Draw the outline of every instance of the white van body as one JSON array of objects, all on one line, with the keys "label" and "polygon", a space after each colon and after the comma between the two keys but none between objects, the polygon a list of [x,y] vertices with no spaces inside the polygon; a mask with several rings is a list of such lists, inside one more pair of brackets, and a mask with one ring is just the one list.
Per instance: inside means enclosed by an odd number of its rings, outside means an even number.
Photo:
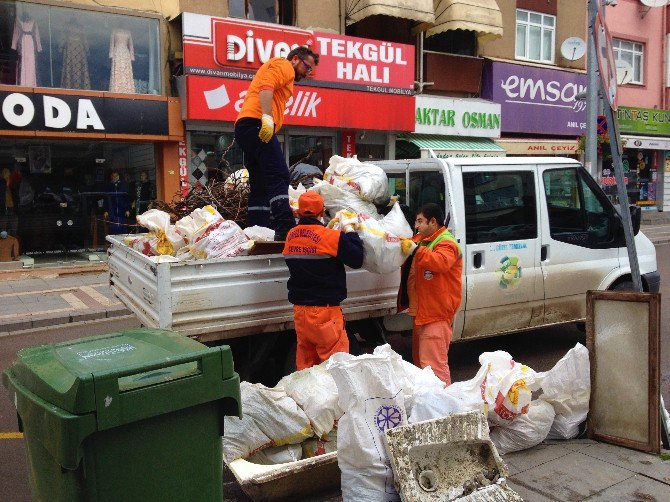
[{"label": "white van body", "polygon": [[[388,174],[391,193],[398,195],[413,224],[413,213],[421,204],[430,201],[441,204],[449,218],[448,225],[460,243],[464,258],[461,305],[455,320],[453,339],[472,339],[553,324],[585,320],[585,291],[625,286],[631,275],[620,219],[613,206],[578,161],[563,158],[503,157],[499,158],[425,159],[382,161],[377,163]],[[287,332],[293,328],[293,310],[287,299],[288,270],[280,254],[159,264],[123,244],[123,236],[108,236],[110,283],[115,295],[148,326],[171,329],[202,341],[230,340],[256,334],[255,345],[267,334]],[[377,329],[400,331],[412,327],[407,315],[395,315],[400,271],[382,276],[362,270],[347,270],[348,298],[342,305],[347,321],[373,320]],[[654,245],[640,231],[635,239],[645,290],[658,291],[659,282]]]},{"label": "white van body", "polygon": [[[585,291],[610,289],[630,282],[630,270],[621,221],[615,208],[579,162],[572,159],[553,157],[502,157],[498,158],[468,158],[395,160],[378,163],[388,175],[391,189],[410,210],[409,217],[425,202],[436,202],[443,206],[449,227],[461,246],[463,257],[462,303],[455,320],[453,339],[467,339],[586,319]],[[641,232],[635,238],[638,259],[645,289],[658,290],[659,282],[654,245]],[[388,326],[399,326],[398,319],[385,319]]]}]

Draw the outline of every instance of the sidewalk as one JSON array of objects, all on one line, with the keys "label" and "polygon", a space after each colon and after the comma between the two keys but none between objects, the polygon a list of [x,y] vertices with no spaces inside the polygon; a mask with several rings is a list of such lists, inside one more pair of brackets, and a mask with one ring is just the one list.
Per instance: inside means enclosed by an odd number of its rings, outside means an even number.
[{"label": "sidewalk", "polygon": [[109,287],[109,281],[106,264],[97,264],[78,267],[47,268],[0,271],[0,336],[7,332],[124,315],[130,313],[113,295]]}]

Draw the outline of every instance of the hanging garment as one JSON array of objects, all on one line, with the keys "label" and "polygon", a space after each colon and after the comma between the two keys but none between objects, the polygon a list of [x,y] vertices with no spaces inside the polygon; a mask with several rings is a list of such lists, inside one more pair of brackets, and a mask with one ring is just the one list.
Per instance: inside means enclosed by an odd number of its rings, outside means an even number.
[{"label": "hanging garment", "polygon": [[109,56],[112,60],[109,90],[110,92],[125,93],[136,93],[133,76],[132,61],[134,61],[134,50],[131,33],[123,29],[113,29],[110,39],[110,47]]},{"label": "hanging garment", "polygon": [[17,77],[16,81],[17,85],[32,87],[37,87],[36,52],[41,52],[42,48],[40,39],[38,26],[34,20],[30,18],[24,21],[18,18],[15,21],[12,40],[12,49],[18,50],[19,58],[19,65],[17,69]]},{"label": "hanging garment", "polygon": [[61,79],[61,87],[72,89],[90,89],[90,80],[87,57],[89,50],[86,36],[81,25],[77,21],[73,21],[66,24],[65,40],[62,49],[63,65]]}]

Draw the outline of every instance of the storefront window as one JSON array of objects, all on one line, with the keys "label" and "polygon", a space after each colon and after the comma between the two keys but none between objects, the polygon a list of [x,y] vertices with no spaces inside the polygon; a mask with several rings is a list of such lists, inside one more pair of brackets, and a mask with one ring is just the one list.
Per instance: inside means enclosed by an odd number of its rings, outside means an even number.
[{"label": "storefront window", "polygon": [[190,150],[189,165],[190,184],[194,186],[200,185],[204,186],[213,181],[224,181],[232,172],[243,168],[243,152],[234,142],[234,133],[208,132],[192,132],[189,137],[189,146]]},{"label": "storefront window", "polygon": [[3,219],[0,223],[10,234],[18,236],[22,254],[34,255],[58,253],[71,253],[105,250],[105,235],[136,232],[135,216],[147,210],[150,203],[156,196],[154,146],[150,143],[125,143],[82,141],[64,141],[52,142],[37,140],[0,140],[0,166],[7,175],[12,208],[9,214],[13,217]]},{"label": "storefront window", "polygon": [[0,83],[30,87],[43,87],[107,91],[119,93],[160,94],[161,84],[160,70],[159,21],[154,19],[19,2],[0,1]]},{"label": "storefront window", "polygon": [[[646,207],[655,207],[657,198],[658,160],[660,153],[654,150],[632,149],[626,148],[622,158],[622,162],[628,197],[628,203]],[[616,181],[611,158],[603,160],[602,179],[602,189],[615,204],[618,200]]]},{"label": "storefront window", "polygon": [[330,136],[313,136],[291,135],[289,138],[289,167],[301,163],[309,164],[317,167],[323,172],[328,168],[330,158],[333,154],[333,138]]}]

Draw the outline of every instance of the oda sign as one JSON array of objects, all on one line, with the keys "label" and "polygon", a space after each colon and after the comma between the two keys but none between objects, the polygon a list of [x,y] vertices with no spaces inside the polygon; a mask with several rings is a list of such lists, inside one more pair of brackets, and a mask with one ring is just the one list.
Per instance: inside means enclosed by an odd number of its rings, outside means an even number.
[{"label": "oda sign", "polygon": [[67,95],[51,95],[35,93],[0,92],[0,130],[34,130],[102,133],[167,135],[168,130],[167,111],[167,103],[163,101],[147,101],[139,99],[128,99]]}]

